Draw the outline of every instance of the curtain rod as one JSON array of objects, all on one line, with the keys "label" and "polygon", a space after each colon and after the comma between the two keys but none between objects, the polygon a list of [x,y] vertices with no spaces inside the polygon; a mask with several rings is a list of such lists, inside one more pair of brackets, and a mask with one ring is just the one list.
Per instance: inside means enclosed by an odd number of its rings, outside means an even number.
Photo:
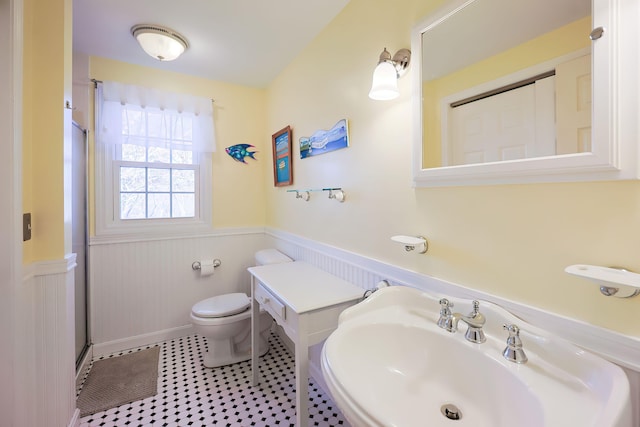
[{"label": "curtain rod", "polygon": [[[91,82],[94,83],[94,87],[97,88],[97,85],[101,83],[103,83],[103,81],[95,79],[90,79]],[[212,98],[210,99],[212,103],[215,103],[215,100]]]}]

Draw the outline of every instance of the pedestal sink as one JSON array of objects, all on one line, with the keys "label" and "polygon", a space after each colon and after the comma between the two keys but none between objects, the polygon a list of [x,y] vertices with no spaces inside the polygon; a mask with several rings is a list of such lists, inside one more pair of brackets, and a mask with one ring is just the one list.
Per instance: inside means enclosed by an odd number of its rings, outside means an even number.
[{"label": "pedestal sink", "polygon": [[[363,302],[344,311],[337,329],[326,341],[322,354],[322,368],[325,379],[335,402],[354,427],[390,426],[397,427],[423,426],[524,427],[631,427],[631,408],[628,379],[619,367],[533,326],[526,324],[494,304],[481,302],[480,309],[487,319],[485,327],[487,342],[475,345],[464,339],[464,326],[458,333],[450,333],[436,326],[439,313],[438,298],[409,287],[394,286],[380,290]],[[502,356],[507,335],[501,328],[504,323],[518,323],[528,360],[527,364],[518,364],[508,361]],[[467,314],[471,307],[471,301],[455,300],[455,310]]]}]

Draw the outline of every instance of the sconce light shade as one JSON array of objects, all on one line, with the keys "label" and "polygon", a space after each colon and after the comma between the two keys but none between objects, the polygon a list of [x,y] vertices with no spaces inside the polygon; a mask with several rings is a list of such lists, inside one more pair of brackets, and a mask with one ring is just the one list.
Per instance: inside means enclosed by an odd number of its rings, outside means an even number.
[{"label": "sconce light shade", "polygon": [[397,73],[394,65],[390,62],[384,61],[377,65],[374,71],[371,89],[369,93],[369,98],[376,100],[390,100],[398,97],[399,93],[397,81]]},{"label": "sconce light shade", "polygon": [[131,28],[131,33],[137,40],[145,52],[154,58],[161,61],[171,61],[177,59],[188,47],[188,42],[182,35],[168,28],[156,25],[140,24]]},{"label": "sconce light shade", "polygon": [[370,98],[376,100],[390,100],[399,96],[397,80],[401,76],[406,72],[410,61],[411,52],[407,49],[400,49],[392,58],[390,53],[385,48],[380,55],[378,64],[374,71],[371,89],[369,93]]}]

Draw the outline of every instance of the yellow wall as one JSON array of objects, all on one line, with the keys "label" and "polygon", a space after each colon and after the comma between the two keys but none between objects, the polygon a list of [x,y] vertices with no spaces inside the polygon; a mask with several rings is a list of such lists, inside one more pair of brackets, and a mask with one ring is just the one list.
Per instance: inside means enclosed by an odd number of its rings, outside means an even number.
[{"label": "yellow wall", "polygon": [[71,0],[25,0],[24,5],[24,61],[23,84],[23,210],[32,213],[32,240],[24,244],[23,260],[25,264],[34,261],[60,259],[70,252],[68,218],[65,217],[65,164],[64,160],[65,142],[70,124],[70,113],[64,107],[65,100],[71,100]]},{"label": "yellow wall", "polygon": [[442,156],[440,103],[443,98],[462,91],[570,53],[589,47],[591,42],[586,35],[590,33],[591,25],[591,17],[586,17],[572,23],[472,65],[444,77],[424,83],[423,87],[424,140],[427,142],[423,151],[423,167],[438,167],[442,165]]},{"label": "yellow wall", "polygon": [[[266,167],[270,161],[270,141],[263,138],[266,129],[265,94],[264,90],[223,83],[187,75],[139,66],[97,57],[90,57],[90,77],[99,80],[110,80],[214,99],[214,116],[217,140],[217,151],[212,155],[213,169],[213,227],[240,227],[263,226],[265,221],[264,207],[265,203],[265,195],[262,180]],[[257,162],[247,158],[247,164],[237,162],[225,153],[225,147],[246,142],[255,146]],[[90,214],[91,234],[93,234],[94,202],[90,197]],[[93,179],[89,186],[93,189]]]},{"label": "yellow wall", "polygon": [[[273,188],[270,168],[265,169],[264,178],[267,183],[267,225],[416,271],[630,335],[640,336],[638,317],[640,298],[625,300],[601,297],[596,286],[562,272],[567,265],[579,263],[622,266],[640,272],[640,182],[615,182],[515,185],[423,189],[411,188],[412,115],[410,97],[410,76],[400,79],[401,98],[387,102],[369,100],[367,95],[374,66],[383,46],[392,52],[410,45],[410,30],[432,7],[419,0],[376,1],[352,0],[345,9],[285,70],[268,89],[268,136],[288,124],[293,127],[294,141],[347,117],[350,128],[350,148],[300,161],[295,149],[293,188],[340,186],[346,190],[347,202],[340,204],[315,192],[308,203],[298,200],[284,188]],[[389,238],[396,234],[422,234],[428,237],[431,248],[426,255],[408,254]]]}]

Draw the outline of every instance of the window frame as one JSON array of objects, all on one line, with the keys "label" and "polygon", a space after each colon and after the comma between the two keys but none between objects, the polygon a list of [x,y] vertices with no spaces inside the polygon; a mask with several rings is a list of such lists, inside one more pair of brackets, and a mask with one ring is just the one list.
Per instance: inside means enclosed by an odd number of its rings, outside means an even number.
[{"label": "window frame", "polygon": [[212,231],[212,162],[210,153],[193,152],[194,163],[190,165],[181,164],[137,162],[125,162],[143,164],[147,167],[151,165],[179,169],[185,166],[196,171],[196,189],[199,194],[195,196],[195,217],[130,219],[120,220],[120,206],[119,199],[120,195],[119,168],[121,163],[126,163],[117,158],[116,146],[95,141],[95,160],[96,165],[95,182],[95,235],[100,236],[139,237],[143,235],[147,237],[162,237],[194,235]]},{"label": "window frame", "polygon": [[[135,221],[144,221],[160,219],[173,219],[180,220],[193,219],[198,220],[200,212],[199,209],[200,185],[199,180],[199,164],[195,162],[191,164],[144,162],[113,160],[114,179],[113,188],[114,219],[124,222]],[[121,190],[121,176],[120,172],[122,167],[145,169],[159,169],[173,170],[189,170],[194,171],[194,217],[188,217],[147,218],[132,219],[124,219],[120,218],[122,209],[121,202],[121,195],[124,193],[135,193]],[[193,194],[190,192],[174,192],[172,188],[167,192],[150,191],[147,187],[144,192],[138,192],[141,194],[168,194],[171,196],[174,194]],[[194,160],[199,153],[193,153]],[[149,184],[147,180],[145,187]]]}]

